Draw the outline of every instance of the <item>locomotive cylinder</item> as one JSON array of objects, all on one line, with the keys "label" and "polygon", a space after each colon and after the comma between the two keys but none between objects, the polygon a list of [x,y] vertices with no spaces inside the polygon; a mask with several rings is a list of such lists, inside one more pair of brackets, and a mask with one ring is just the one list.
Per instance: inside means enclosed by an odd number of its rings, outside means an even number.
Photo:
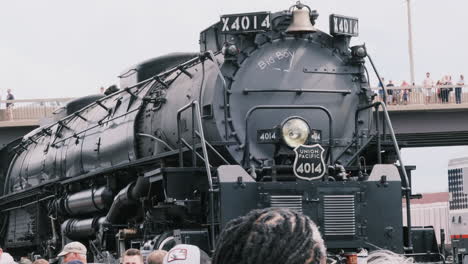
[{"label": "locomotive cylinder", "polygon": [[102,187],[97,189],[91,189],[72,194],[68,196],[64,199],[59,202],[62,212],[67,214],[73,216],[88,214],[95,212],[101,211],[108,208],[112,202],[113,195],[111,190],[106,187]]},{"label": "locomotive cylinder", "polygon": [[95,234],[99,227],[104,221],[106,217],[94,217],[96,218],[82,219],[84,220],[76,219],[69,219],[64,222],[61,226],[61,231],[63,236],[65,236],[70,239],[79,239],[83,238],[94,237]]}]

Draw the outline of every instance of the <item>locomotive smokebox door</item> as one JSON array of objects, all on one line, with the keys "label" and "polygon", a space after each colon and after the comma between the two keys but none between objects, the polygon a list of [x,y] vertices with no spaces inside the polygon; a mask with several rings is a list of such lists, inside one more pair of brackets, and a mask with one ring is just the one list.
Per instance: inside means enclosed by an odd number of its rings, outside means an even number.
[{"label": "locomotive smokebox door", "polygon": [[295,155],[294,165],[293,167],[295,176],[301,179],[306,180],[313,180],[318,179],[324,176],[326,170],[324,158],[324,148],[318,144],[313,145],[300,145],[294,149]]}]

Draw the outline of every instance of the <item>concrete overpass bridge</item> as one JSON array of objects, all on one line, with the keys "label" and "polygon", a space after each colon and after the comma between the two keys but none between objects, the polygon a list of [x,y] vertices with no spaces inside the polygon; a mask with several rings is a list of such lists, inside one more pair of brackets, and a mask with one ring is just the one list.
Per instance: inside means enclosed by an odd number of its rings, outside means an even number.
[{"label": "concrete overpass bridge", "polygon": [[[411,147],[447,146],[462,145],[468,145],[468,89],[461,94],[461,102],[457,105],[454,93],[449,94],[447,102],[443,102],[436,92],[428,99],[425,93],[418,88],[399,87],[389,88],[393,90],[396,95],[398,90],[401,96],[404,90],[408,90],[407,101],[403,100],[403,96],[398,97],[394,94],[394,100],[388,104],[388,109],[398,141],[404,146]],[[52,98],[50,99],[16,100],[8,101],[15,105],[11,110],[12,119],[10,121],[8,111],[5,106],[7,101],[2,101],[0,101],[0,148],[9,142],[27,133],[40,125],[46,120],[52,116],[53,112],[62,107],[73,98]],[[376,100],[381,100],[377,94]]]},{"label": "concrete overpass bridge", "polygon": [[[53,115],[53,112],[64,106],[66,102],[73,98],[51,98],[49,99],[37,99],[15,100],[6,101],[4,100],[0,100],[0,148],[15,139],[22,136],[41,125],[41,122],[44,122]],[[9,109],[5,108],[7,103],[12,103],[14,106]]]}]

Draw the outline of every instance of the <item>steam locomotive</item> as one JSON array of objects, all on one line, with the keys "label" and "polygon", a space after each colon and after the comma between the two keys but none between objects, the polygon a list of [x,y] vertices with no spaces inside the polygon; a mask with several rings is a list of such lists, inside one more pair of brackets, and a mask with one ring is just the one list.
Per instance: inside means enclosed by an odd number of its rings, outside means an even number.
[{"label": "steam locomotive", "polygon": [[[402,225],[402,194],[408,203],[411,195],[408,174],[399,156],[399,149],[384,105],[373,101],[365,59],[370,58],[364,45],[350,47],[351,37],[359,35],[357,18],[330,15],[330,35],[315,28],[318,13],[299,3],[284,11],[222,15],[220,21],[200,33],[200,53],[173,53],[142,62],[124,71],[120,76],[120,90],[102,98],[95,98],[87,105],[75,111],[76,105],[55,123],[38,128],[3,150],[4,192],[0,199],[0,244],[16,256],[30,254],[53,258],[65,243],[74,239],[86,243],[95,262],[103,262],[117,257],[128,247],[140,248],[144,251],[169,248],[178,243],[196,244],[207,252],[213,251],[218,235],[227,222],[256,208],[285,207],[304,212],[319,225],[331,256],[367,249],[385,248],[400,253],[415,254],[413,230]],[[400,167],[393,165],[398,158]]]}]

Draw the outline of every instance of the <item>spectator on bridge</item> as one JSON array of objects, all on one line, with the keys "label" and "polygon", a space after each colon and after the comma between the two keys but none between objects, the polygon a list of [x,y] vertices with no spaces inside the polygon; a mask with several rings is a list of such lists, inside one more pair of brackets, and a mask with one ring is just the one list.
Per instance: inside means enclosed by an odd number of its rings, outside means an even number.
[{"label": "spectator on bridge", "polygon": [[384,100],[384,93],[383,89],[382,89],[385,82],[384,81],[384,77],[382,77],[380,82],[378,84],[378,88],[379,88],[378,92],[380,101],[383,102]]},{"label": "spectator on bridge", "polygon": [[455,90],[456,104],[461,104],[462,98],[462,88],[465,84],[464,77],[464,75],[460,75],[460,78],[457,83],[460,87],[456,87]]},{"label": "spectator on bridge", "polygon": [[402,90],[400,88],[396,88],[395,90],[394,88],[393,95],[393,102],[395,105],[399,105],[401,103],[402,95]]},{"label": "spectator on bridge", "polygon": [[86,253],[87,255],[87,250],[85,246],[82,243],[78,242],[72,242],[65,245],[62,250],[57,256],[58,257],[63,257],[63,259],[62,263],[67,264],[86,264],[87,262]]},{"label": "spectator on bridge", "polygon": [[[454,87],[450,87],[446,90],[448,90],[448,100],[446,101],[450,101],[450,96],[451,98],[450,94],[453,90],[454,92]],[[453,85],[452,77],[450,74],[449,77],[448,85],[451,85],[449,86]]]},{"label": "spectator on bridge", "polygon": [[406,105],[407,105],[409,98],[409,92],[410,94],[411,90],[405,87],[408,87],[409,85],[404,79],[401,85],[402,89],[403,87],[402,96],[403,104]]},{"label": "spectator on bridge", "polygon": [[126,250],[123,256],[122,263],[125,264],[143,264],[143,257],[141,254],[140,250],[132,248],[127,250]]},{"label": "spectator on bridge", "polygon": [[426,74],[426,78],[423,82],[423,88],[425,99],[425,104],[428,104],[432,102],[431,97],[433,97],[433,89],[434,83],[432,79],[430,78],[430,74],[428,71]]},{"label": "spectator on bridge", "polygon": [[[7,120],[12,121],[13,119],[13,108],[14,104],[13,103],[9,103],[7,102],[6,105]],[[7,90],[7,95],[6,100],[8,101],[11,100],[15,100],[15,98],[10,89]]]},{"label": "spectator on bridge", "polygon": [[444,81],[443,85],[447,87],[444,87],[440,89],[441,91],[441,96],[443,105],[444,103],[448,103],[449,101],[450,90],[454,88],[448,87],[453,84],[451,80],[451,76],[447,75],[444,77]]},{"label": "spectator on bridge", "polygon": [[0,245],[0,264],[16,264],[16,263],[13,258],[9,253],[3,251],[2,247]]},{"label": "spectator on bridge", "polygon": [[441,98],[442,98],[441,94],[441,90],[440,86],[443,85],[443,81],[442,80],[438,80],[436,84],[436,88],[437,86],[436,91],[437,97],[436,102],[439,103],[441,102]]},{"label": "spectator on bridge", "polygon": [[[393,89],[387,89],[387,104],[390,105],[393,103],[393,99],[394,91]],[[387,88],[390,87],[390,88],[394,87],[394,85],[392,81],[393,80],[389,80],[389,82],[386,86]]]},{"label": "spectator on bridge", "polygon": [[244,264],[257,263],[280,264],[290,263],[317,264],[326,264],[326,249],[322,238],[317,227],[309,217],[299,212],[285,208],[267,208],[254,210],[244,216],[231,220],[226,226],[219,237],[213,257],[213,264]]},{"label": "spectator on bridge", "polygon": [[100,94],[104,94],[105,93],[105,89],[102,85],[100,88]]}]

